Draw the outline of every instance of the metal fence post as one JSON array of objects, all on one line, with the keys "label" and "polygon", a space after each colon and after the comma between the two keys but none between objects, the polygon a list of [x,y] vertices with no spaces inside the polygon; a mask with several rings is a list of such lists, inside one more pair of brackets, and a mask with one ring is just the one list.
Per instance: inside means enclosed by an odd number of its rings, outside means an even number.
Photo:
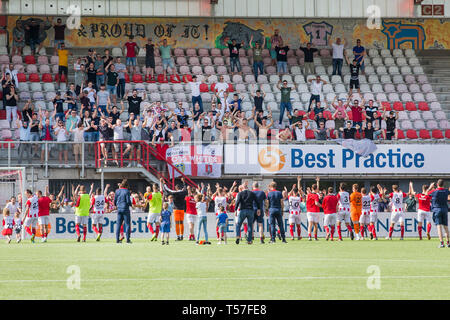
[{"label": "metal fence post", "polygon": [[45,177],[46,177],[50,176],[48,174],[48,143],[47,141],[43,142],[45,143]]},{"label": "metal fence post", "polygon": [[84,178],[85,156],[85,143],[83,140],[82,145],[81,162],[81,171],[80,176]]}]

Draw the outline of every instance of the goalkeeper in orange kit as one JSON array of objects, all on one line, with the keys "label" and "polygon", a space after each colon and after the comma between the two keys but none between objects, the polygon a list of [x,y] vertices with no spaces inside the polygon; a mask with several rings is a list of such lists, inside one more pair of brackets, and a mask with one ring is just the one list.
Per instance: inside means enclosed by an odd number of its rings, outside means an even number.
[{"label": "goalkeeper in orange kit", "polygon": [[350,196],[350,213],[351,219],[353,223],[356,237],[356,240],[360,240],[359,231],[360,231],[360,227],[359,222],[362,211],[362,195],[359,191],[359,185],[357,184],[353,184],[352,189],[352,193]]}]

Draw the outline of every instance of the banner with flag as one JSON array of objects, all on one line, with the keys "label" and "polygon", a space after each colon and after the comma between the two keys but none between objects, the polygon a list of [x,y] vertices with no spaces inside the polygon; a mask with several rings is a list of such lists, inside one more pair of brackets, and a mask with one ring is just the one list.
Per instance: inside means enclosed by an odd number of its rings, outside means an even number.
[{"label": "banner with flag", "polygon": [[[182,145],[169,148],[166,152],[166,160],[171,163],[187,176],[198,177],[209,177],[216,178],[221,177],[223,158],[223,149],[221,146],[213,145]],[[174,171],[175,178],[180,176],[180,172]],[[169,172],[171,179],[173,171],[169,166]]]}]

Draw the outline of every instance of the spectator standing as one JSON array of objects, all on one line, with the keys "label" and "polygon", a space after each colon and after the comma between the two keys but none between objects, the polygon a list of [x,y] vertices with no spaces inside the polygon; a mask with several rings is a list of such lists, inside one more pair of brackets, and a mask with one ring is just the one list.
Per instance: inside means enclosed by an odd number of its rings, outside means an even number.
[{"label": "spectator standing", "polygon": [[272,65],[275,66],[276,64],[277,57],[277,53],[275,49],[275,47],[280,45],[283,41],[282,37],[279,34],[279,30],[277,29],[274,30],[274,35],[270,38],[271,44],[271,48],[270,53],[272,60]]},{"label": "spectator standing", "polygon": [[10,128],[12,128],[12,123],[16,123],[17,117],[17,104],[19,100],[16,90],[14,86],[10,86],[10,90],[8,94],[6,94],[6,118],[9,124]]},{"label": "spectator standing", "polygon": [[[144,98],[142,98],[137,95],[137,91],[135,88],[132,92],[132,95],[127,97],[128,103],[128,113],[134,113],[135,116],[139,116],[140,114],[140,105],[142,101],[146,99],[146,93],[144,90],[143,97]],[[128,94],[128,90],[126,94],[127,96]]]},{"label": "spectator standing", "polygon": [[79,121],[76,126],[76,128],[74,128],[74,124],[73,123],[69,131],[73,136],[73,140],[74,142],[73,147],[73,151],[75,159],[75,165],[78,169],[79,163],[79,156],[81,159],[82,153],[82,149],[84,146],[84,129],[83,122]]},{"label": "spectator standing", "polygon": [[329,41],[331,48],[332,46],[332,53],[333,61],[332,59],[333,70],[332,75],[338,75],[342,76],[342,68],[344,56],[344,49],[345,45],[341,43],[341,38],[337,37],[335,43],[333,43],[331,37]]},{"label": "spectator standing", "polygon": [[154,54],[155,46],[152,42],[152,38],[148,38],[148,42],[145,46],[145,50],[146,54],[145,58],[146,74],[146,78],[148,79],[150,73],[151,76],[150,80],[154,80],[155,63],[155,59]]},{"label": "spectator standing", "polygon": [[100,90],[101,85],[105,83],[105,73],[104,62],[100,54],[96,54],[96,59],[94,63],[94,67],[96,71],[96,81],[95,86],[96,90]]},{"label": "spectator standing", "polygon": [[218,103],[221,102],[223,106],[227,107],[226,106],[225,103],[226,99],[224,99],[224,94],[228,92],[229,88],[229,85],[225,82],[224,81],[224,77],[222,74],[219,78],[219,82],[217,84],[216,82],[215,89],[216,95],[218,98]]},{"label": "spectator standing", "polygon": [[136,68],[137,62],[136,53],[138,52],[139,48],[136,42],[132,40],[134,39],[134,38],[131,34],[129,37],[129,41],[126,42],[123,48],[124,52],[126,49],[126,64],[128,68],[128,72],[134,75],[136,72]]},{"label": "spectator standing", "polygon": [[[40,139],[39,128],[40,122],[38,118],[38,115],[35,111],[32,115],[29,126],[30,126],[30,141],[39,141]],[[37,157],[39,156],[38,153],[39,144],[35,144],[35,149],[33,153],[32,151],[32,157]]]},{"label": "spectator standing", "polygon": [[73,83],[72,82],[69,86],[69,90],[67,90],[64,96],[65,99],[67,104],[67,108],[69,112],[72,110],[78,111],[76,110],[78,110],[76,102],[78,97],[76,91],[75,84]]},{"label": "spectator standing", "polygon": [[[42,120],[39,125],[39,128],[41,132],[41,136],[40,140],[49,142],[54,140],[54,130],[52,124],[51,126],[50,118],[46,118],[43,123]],[[48,158],[48,154],[51,150],[52,144],[48,143],[43,143],[41,147],[41,164],[43,164]],[[45,154],[46,147],[47,145],[47,154]],[[47,157],[44,156],[47,155]]]},{"label": "spectator standing", "polygon": [[107,116],[108,114],[107,110],[107,106],[110,102],[110,92],[105,90],[105,86],[103,83],[100,87],[100,89],[97,93],[96,102],[96,107],[102,116]]},{"label": "spectator standing", "polygon": [[22,55],[24,46],[25,46],[25,31],[21,20],[17,20],[16,22],[16,26],[12,29],[13,42],[11,54],[11,56],[18,55]]},{"label": "spectator standing", "polygon": [[125,75],[127,72],[126,66],[122,63],[121,62],[121,58],[117,56],[115,66],[115,70],[118,74],[118,80],[117,92],[117,96],[119,99],[123,99],[125,92]]},{"label": "spectator standing", "polygon": [[386,122],[386,139],[391,141],[393,136],[396,141],[398,138],[398,131],[396,127],[396,121],[398,118],[398,112],[396,111],[391,111],[389,112],[389,116],[386,115],[386,111],[384,111],[383,116],[383,118]]},{"label": "spectator standing", "polygon": [[[12,81],[12,84],[17,87],[19,84],[18,78],[17,75],[19,72],[20,71],[13,67],[15,66],[11,63],[8,67],[6,64],[5,73],[9,73]],[[21,72],[23,72],[23,67],[21,67]]]},{"label": "spectator standing", "polygon": [[116,71],[115,69],[115,65],[111,61],[108,65],[105,70],[106,72],[106,79],[107,89],[109,94],[112,99],[114,105],[118,104],[117,103],[117,89],[119,85],[119,75]]},{"label": "spectator standing", "polygon": [[350,75],[349,92],[349,96],[351,96],[353,91],[353,89],[357,89],[359,95],[360,93],[360,89],[359,74],[360,66],[356,59],[354,59],[351,64],[347,56],[345,57],[350,69]]},{"label": "spectator standing", "polygon": [[40,31],[40,24],[37,20],[36,18],[31,18],[31,19],[30,23],[26,26],[26,31],[27,29],[29,33],[29,37],[30,47],[32,52],[32,56],[36,54],[36,45],[38,45],[38,52],[40,51],[41,47],[41,43],[39,35]]},{"label": "spectator standing", "polygon": [[[170,72],[175,75],[176,71],[174,63],[171,56],[171,52],[172,46],[168,46],[167,39],[163,39],[162,43],[159,47],[161,57],[163,65],[163,71],[164,79],[167,79],[167,72],[170,67]],[[177,42],[175,39],[174,44],[175,46]]]},{"label": "spectator standing", "polygon": [[292,89],[293,89],[297,90],[297,86],[294,82],[294,87],[289,87],[287,86],[288,84],[286,80],[283,81],[283,86],[280,86],[281,82],[281,80],[277,83],[277,87],[280,91],[281,93],[280,114],[279,123],[279,127],[280,127],[283,120],[284,112],[286,111],[290,114],[292,110],[292,106],[290,98],[290,96]]},{"label": "spectator standing", "polygon": [[359,39],[357,39],[357,45],[353,47],[353,50],[354,58],[357,62],[359,65],[363,75],[365,74],[365,65],[364,60],[366,55],[366,51],[364,47],[362,46],[361,45],[361,40]]},{"label": "spectator standing", "polygon": [[245,182],[243,186],[242,185],[243,190],[237,194],[235,208],[236,211],[239,212],[238,221],[236,225],[236,244],[239,244],[241,235],[241,227],[244,221],[247,220],[248,227],[247,240],[247,244],[252,244],[253,226],[255,212],[254,209],[254,204],[256,204],[256,214],[258,215],[262,214],[261,209],[257,200],[254,193],[248,190],[248,186]]},{"label": "spectator standing", "polygon": [[61,93],[58,91],[57,90],[56,95],[52,102],[53,102],[55,113],[56,111],[55,116],[56,120],[59,119],[62,121],[66,120],[65,119],[65,116],[64,111],[63,104],[65,100],[61,97]]},{"label": "spectator standing", "polygon": [[105,48],[104,53],[106,55],[102,56],[102,59],[104,63],[104,67],[106,70],[106,68],[110,63],[114,64],[114,59],[110,54],[110,50]]},{"label": "spectator standing", "polygon": [[97,80],[97,74],[96,70],[94,66],[94,63],[90,63],[86,71],[87,76],[87,80],[88,86],[90,82],[92,87],[92,84],[95,84],[96,86]]},{"label": "spectator standing", "polygon": [[311,105],[314,100],[316,104],[317,103],[321,101],[320,96],[322,92],[322,88],[324,84],[327,84],[327,81],[323,80],[318,74],[315,79],[310,79],[307,81],[311,83],[310,89],[311,93],[311,95],[308,107],[308,114],[311,110]]},{"label": "spectator standing", "polygon": [[81,63],[81,58],[80,60],[79,56],[74,64],[74,78],[75,92],[78,96],[81,92],[81,88],[85,86],[86,84],[87,79],[87,75],[85,67],[85,65]]},{"label": "spectator standing", "polygon": [[56,24],[53,25],[54,31],[54,52],[57,53],[57,50],[60,49],[60,45],[64,43],[65,37],[65,33],[66,25],[62,23],[62,19],[60,18],[58,18]]},{"label": "spectator standing", "polygon": [[18,163],[21,164],[22,162],[24,152],[26,155],[27,162],[30,163],[31,155],[30,150],[31,152],[31,145],[26,142],[30,142],[30,129],[31,117],[29,117],[30,123],[27,121],[23,121],[17,120],[17,127],[19,128],[20,140],[20,141],[18,149]]},{"label": "spectator standing", "polygon": [[264,64],[262,55],[262,51],[265,46],[266,40],[265,36],[262,45],[261,45],[258,40],[253,47],[252,40],[253,42],[253,35],[252,35],[249,42],[249,46],[253,49],[253,71],[255,78],[256,83],[258,80],[258,70],[260,75],[264,73]]},{"label": "spectator standing", "polygon": [[88,67],[90,64],[95,62],[96,52],[94,49],[90,48],[89,50],[88,48],[88,54],[85,58],[85,60]]},{"label": "spectator standing", "polygon": [[289,50],[289,46],[283,46],[283,42],[282,40],[278,47],[277,45],[275,48],[277,55],[277,70],[279,75],[283,75],[283,74],[287,73],[287,53],[290,49]]},{"label": "spectator standing", "polygon": [[305,47],[300,46],[300,51],[301,49],[304,53],[304,73],[306,76],[315,74],[314,65],[314,53],[319,51],[318,50],[317,48],[313,48],[311,42],[308,42]]},{"label": "spectator standing", "polygon": [[[359,127],[358,131],[361,132],[362,123],[363,119],[363,115],[364,111],[363,106],[365,102],[365,100],[362,101],[361,105],[359,104],[359,100],[355,99],[351,108],[353,123],[353,127],[359,126]],[[350,100],[351,98],[353,96],[350,96]]]},{"label": "spectator standing", "polygon": [[131,221],[130,208],[132,204],[130,191],[128,189],[128,182],[125,178],[120,184],[118,189],[116,190],[114,198],[114,204],[117,208],[116,243],[122,243],[119,239],[120,233],[120,228],[124,222],[124,231],[126,235],[126,239],[127,243],[131,244],[130,236],[131,234]]},{"label": "spectator standing", "polygon": [[263,111],[263,104],[266,94],[262,88],[259,90],[254,91],[256,85],[252,84],[251,93],[251,95],[253,99],[254,104],[255,112],[258,112]]},{"label": "spectator standing", "polygon": [[66,87],[68,86],[68,56],[73,54],[70,51],[65,48],[65,44],[61,42],[60,47],[61,48],[56,50],[57,53],[59,58],[58,77],[58,88],[60,88],[60,84],[63,73],[65,75],[65,79]]},{"label": "spectator standing", "polygon": [[200,114],[201,113],[203,113],[203,105],[200,90],[200,85],[205,82],[203,81],[198,81],[198,79],[196,75],[193,75],[192,80],[193,78],[193,81],[189,83],[191,91],[192,101],[192,105],[195,106],[197,102],[200,108],[199,109]]},{"label": "spectator standing", "polygon": [[67,144],[69,132],[66,129],[62,120],[58,120],[57,126],[55,129],[56,141],[61,143],[57,143],[59,154],[58,153],[59,161],[59,167],[61,168],[63,167],[62,162],[62,157],[64,153],[64,159],[65,167],[67,168],[71,167],[68,164],[68,144]]},{"label": "spectator standing", "polygon": [[2,74],[2,78],[1,82],[2,86],[2,94],[3,104],[3,108],[6,109],[6,97],[10,92],[11,87],[15,86],[14,85],[13,78],[12,80],[11,75],[12,74],[3,72]]},{"label": "spectator standing", "polygon": [[236,40],[237,39],[232,39],[232,41],[227,44],[229,49],[230,55],[230,66],[231,72],[234,76],[235,72],[235,68],[237,71],[237,73],[241,74],[241,66],[239,58],[239,52],[240,48],[244,46],[244,42],[242,41],[239,45]]}]

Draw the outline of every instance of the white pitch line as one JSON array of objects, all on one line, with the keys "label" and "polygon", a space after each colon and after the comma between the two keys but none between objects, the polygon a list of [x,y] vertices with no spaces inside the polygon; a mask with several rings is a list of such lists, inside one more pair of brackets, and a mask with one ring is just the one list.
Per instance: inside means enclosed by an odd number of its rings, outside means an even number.
[{"label": "white pitch line", "polygon": [[[106,279],[90,279],[80,280],[83,282],[103,282],[126,281],[208,281],[215,280],[219,281],[230,280],[301,280],[329,280],[344,279],[342,280],[351,279],[367,279],[367,276],[308,276],[304,277],[252,277],[248,278],[236,277],[221,278],[217,277],[207,278],[140,278],[122,278],[114,279],[110,278]],[[440,278],[450,278],[450,275],[415,275],[413,276],[381,276],[381,279],[405,279]],[[68,280],[56,279],[8,279],[6,280],[0,280],[0,283],[34,282],[65,282]]]}]

